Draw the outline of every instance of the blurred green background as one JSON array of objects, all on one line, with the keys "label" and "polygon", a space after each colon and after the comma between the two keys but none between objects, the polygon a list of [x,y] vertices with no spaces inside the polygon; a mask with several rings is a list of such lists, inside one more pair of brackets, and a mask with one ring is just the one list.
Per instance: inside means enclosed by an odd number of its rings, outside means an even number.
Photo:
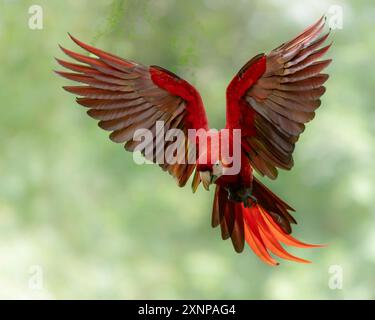
[{"label": "blurred green background", "polygon": [[[375,163],[375,112],[374,31],[375,8],[372,1],[308,1],[256,0],[230,1],[222,0],[182,1],[172,0],[114,1],[0,0],[0,102],[0,298],[98,298],[131,299],[135,298],[234,299],[375,298]],[[335,61],[327,70],[331,75],[321,109],[299,141],[295,154],[295,168],[290,172],[282,172],[278,180],[267,184],[279,195],[297,209],[296,217],[299,223],[294,229],[294,235],[308,242],[329,244],[325,249],[292,250],[295,254],[314,261],[308,266],[285,261],[275,268],[265,265],[248,249],[241,255],[234,253],[230,242],[221,240],[219,230],[210,228],[212,195],[200,189],[194,196],[189,187],[179,189],[172,178],[155,166],[137,166],[121,146],[109,142],[108,138],[61,87],[67,83],[51,71],[58,68],[53,56],[63,57],[57,46],[58,42],[68,48],[76,48],[66,35],[68,31],[82,40],[119,55],[147,64],[157,64],[174,71],[194,84],[202,94],[212,127],[221,128],[225,122],[225,89],[231,78],[248,59],[260,52],[267,52],[298,33],[324,13],[329,13],[330,5],[341,5],[344,11],[343,30],[333,30],[334,44],[329,54]],[[43,30],[32,30],[28,27],[29,7],[34,4],[42,5],[44,17]],[[343,290],[331,290],[328,285],[331,265],[339,265],[343,271]],[[35,269],[42,271],[42,286],[34,287]]]}]

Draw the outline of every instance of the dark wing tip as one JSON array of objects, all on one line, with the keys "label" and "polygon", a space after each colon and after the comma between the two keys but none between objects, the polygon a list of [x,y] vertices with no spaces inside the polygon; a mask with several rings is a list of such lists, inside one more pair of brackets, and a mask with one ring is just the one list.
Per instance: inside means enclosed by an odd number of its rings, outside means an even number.
[{"label": "dark wing tip", "polygon": [[64,77],[63,74],[63,72],[61,71],[56,70],[52,70],[54,73],[62,77]]},{"label": "dark wing tip", "polygon": [[82,42],[75,37],[69,32],[68,31],[68,36],[69,36],[71,40],[79,46],[83,48],[85,48],[81,45],[84,45]]}]

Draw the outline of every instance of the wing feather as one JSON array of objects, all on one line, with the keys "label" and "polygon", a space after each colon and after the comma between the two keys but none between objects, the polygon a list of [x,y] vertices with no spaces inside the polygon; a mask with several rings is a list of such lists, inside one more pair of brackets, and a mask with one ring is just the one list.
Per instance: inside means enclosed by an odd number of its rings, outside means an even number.
[{"label": "wing feather", "polygon": [[[320,99],[326,90],[323,84],[328,80],[328,75],[321,72],[331,63],[332,59],[320,60],[327,52],[332,44],[324,45],[331,31],[323,32],[326,20],[324,16],[314,24],[306,29],[296,37],[273,50],[267,55],[258,55],[245,65],[232,81],[227,90],[227,113],[230,117],[227,121],[227,127],[233,127],[233,124],[240,124],[243,134],[243,148],[247,154],[252,165],[261,175],[265,175],[274,180],[277,176],[277,168],[289,170],[293,165],[293,151],[300,135],[305,129],[305,124],[314,119],[316,110],[322,104]],[[239,97],[233,93],[239,89],[246,94]],[[233,108],[239,108],[239,113],[233,112]]]},{"label": "wing feather", "polygon": [[[84,43],[70,35],[71,39],[80,47],[95,56],[89,56],[71,51],[60,46],[61,50],[76,62],[69,62],[56,58],[57,63],[69,71],[55,71],[58,75],[81,84],[77,86],[64,86],[65,90],[78,96],[77,103],[89,109],[86,114],[99,121],[98,126],[105,130],[111,131],[110,139],[115,142],[125,144],[125,150],[134,151],[141,142],[134,139],[135,132],[139,129],[150,129],[153,135],[152,141],[154,153],[150,159],[159,165],[163,170],[168,172],[175,177],[180,186],[184,186],[195,168],[194,162],[196,155],[190,146],[194,142],[188,141],[187,129],[208,129],[207,121],[204,108],[199,93],[189,84],[166,70],[159,67],[147,67],[132,61],[121,58]],[[173,129],[181,129],[185,136],[185,142],[179,148],[183,157],[178,163],[170,164],[158,160],[165,160],[159,154],[172,143],[166,140],[164,149],[157,148],[156,144],[164,140],[156,129],[156,121],[164,121],[164,130]],[[199,179],[195,179],[195,190],[199,183]],[[194,117],[195,113],[201,116],[198,118]],[[194,163],[188,164],[188,159]],[[189,91],[189,95],[184,94]],[[156,148],[159,153],[155,153]]]}]

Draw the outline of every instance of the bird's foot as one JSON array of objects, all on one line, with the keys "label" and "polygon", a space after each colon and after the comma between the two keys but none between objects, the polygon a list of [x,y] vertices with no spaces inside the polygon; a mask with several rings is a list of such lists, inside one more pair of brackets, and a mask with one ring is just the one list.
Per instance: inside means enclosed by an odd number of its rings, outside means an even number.
[{"label": "bird's foot", "polygon": [[256,197],[252,195],[250,195],[244,202],[244,206],[248,208],[250,208],[257,205],[258,202]]},{"label": "bird's foot", "polygon": [[228,200],[235,202],[242,202],[242,199],[238,193],[238,192],[236,189],[235,191],[230,188],[227,189],[228,193]]},{"label": "bird's foot", "polygon": [[245,188],[237,190],[233,190],[229,188],[227,189],[228,193],[228,199],[235,202],[244,204],[245,205],[243,206],[248,208],[256,205],[257,203],[257,199],[256,197],[252,195],[252,188]]}]

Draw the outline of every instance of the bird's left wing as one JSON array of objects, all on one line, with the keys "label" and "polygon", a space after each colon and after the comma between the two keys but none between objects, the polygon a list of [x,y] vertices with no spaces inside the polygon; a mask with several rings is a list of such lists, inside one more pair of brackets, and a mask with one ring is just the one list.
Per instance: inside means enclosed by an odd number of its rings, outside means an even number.
[{"label": "bird's left wing", "polygon": [[[65,72],[57,71],[58,75],[86,85],[80,86],[65,86],[64,89],[79,96],[76,101],[81,105],[90,109],[87,112],[89,116],[99,121],[99,126],[105,130],[111,131],[110,140],[119,143],[125,143],[125,150],[134,151],[141,142],[137,139],[133,139],[137,129],[149,129],[152,134],[153,151],[151,155],[144,154],[148,159],[160,165],[163,170],[167,171],[176,178],[179,186],[185,185],[195,168],[196,150],[188,145],[195,142],[188,139],[188,129],[208,129],[207,119],[201,97],[192,85],[170,72],[160,67],[154,66],[148,67],[129,60],[126,60],[88,45],[71,36],[72,40],[79,46],[95,56],[90,56],[79,54],[61,47],[65,54],[80,63],[74,63],[56,59],[60,65],[74,72]],[[177,142],[172,139],[165,140],[156,127],[157,121],[163,121],[165,134],[169,129],[180,129],[184,136],[184,142],[177,148],[184,157],[171,164],[166,159],[172,159],[176,150],[172,147],[168,149],[171,144]],[[199,175],[196,174],[193,181],[193,191],[199,185]],[[156,146],[163,141],[162,148]]]},{"label": "bird's left wing", "polygon": [[293,165],[292,154],[296,143],[300,135],[305,129],[305,124],[314,118],[315,111],[321,104],[320,98],[325,92],[324,82],[328,79],[328,75],[320,73],[330,64],[331,60],[318,61],[327,51],[331,45],[322,46],[330,33],[323,34],[325,23],[325,16],[290,41],[285,43],[273,50],[267,55],[261,54],[255,57],[246,64],[233,79],[227,89],[227,128],[238,128],[242,130],[242,147],[248,156],[251,164],[261,175],[265,175],[272,179],[276,178],[278,173],[277,168],[290,170]]}]

